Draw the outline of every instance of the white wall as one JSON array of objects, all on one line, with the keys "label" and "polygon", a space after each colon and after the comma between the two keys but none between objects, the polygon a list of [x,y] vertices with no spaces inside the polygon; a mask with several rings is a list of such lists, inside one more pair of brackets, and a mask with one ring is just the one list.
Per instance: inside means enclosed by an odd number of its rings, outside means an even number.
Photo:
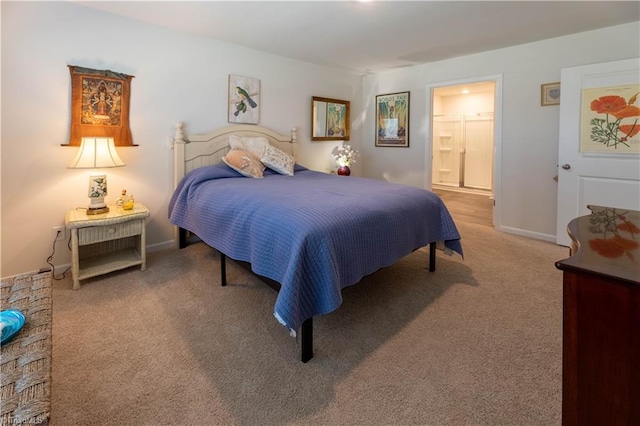
[{"label": "white wall", "polygon": [[[173,236],[167,217],[167,207],[172,191],[172,152],[169,147],[176,121],[185,121],[187,133],[205,132],[227,125],[227,95],[228,73],[260,78],[262,100],[260,124],[285,134],[297,126],[299,144],[296,148],[300,163],[310,168],[325,171],[330,161],[330,152],[339,142],[310,142],[311,96],[350,100],[353,111],[361,111],[361,80],[359,76],[205,38],[192,36],[144,24],[67,2],[2,2],[2,46],[1,251],[0,277],[47,267],[46,260],[52,251],[51,227],[63,225],[67,209],[87,205],[87,170],[66,169],[77,148],[59,146],[68,142],[70,119],[70,77],[67,64],[132,74],[130,123],[134,141],[139,146],[118,149],[126,167],[107,170],[110,193],[106,200],[113,202],[123,187],[150,209],[147,242],[151,249],[170,247]],[[71,258],[66,243],[58,243],[53,261],[57,265],[68,264]],[[353,126],[351,144],[358,149],[361,140],[360,127]],[[359,164],[355,164],[354,174],[360,174]]]},{"label": "white wall", "polygon": [[[426,86],[490,75],[502,75],[502,99],[501,192],[495,196],[499,201],[501,230],[555,242],[557,183],[552,179],[557,173],[559,106],[540,106],[540,84],[560,81],[560,70],[565,67],[636,57],[640,55],[640,22],[627,24],[443,61],[366,76],[363,81],[363,170],[367,177],[391,180],[421,187],[431,171],[427,156],[430,152],[428,106],[430,97]],[[410,148],[375,148],[374,143],[375,95],[402,91],[411,91]]]}]

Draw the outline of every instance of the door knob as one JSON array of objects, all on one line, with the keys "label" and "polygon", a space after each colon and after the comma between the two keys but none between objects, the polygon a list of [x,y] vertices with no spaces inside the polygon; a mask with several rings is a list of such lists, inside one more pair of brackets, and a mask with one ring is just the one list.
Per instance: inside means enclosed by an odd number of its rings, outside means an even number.
[{"label": "door knob", "polygon": [[562,169],[567,170],[569,170],[571,168],[570,164],[564,164],[563,166],[562,164]]}]

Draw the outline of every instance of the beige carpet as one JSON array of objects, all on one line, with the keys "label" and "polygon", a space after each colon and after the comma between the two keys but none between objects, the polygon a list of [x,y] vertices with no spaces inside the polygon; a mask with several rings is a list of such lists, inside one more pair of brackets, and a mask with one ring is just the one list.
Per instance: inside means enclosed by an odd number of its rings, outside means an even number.
[{"label": "beige carpet", "polygon": [[562,276],[553,263],[567,256],[567,249],[552,244],[496,232],[487,226],[459,223],[466,259],[438,254],[437,272],[427,272],[428,252],[420,250],[343,291],[344,303],[336,312],[315,319],[315,357],[306,365],[299,361],[296,343],[271,314],[276,293],[232,262],[228,264],[229,287],[220,287],[218,254],[200,242],[185,249],[150,253],[147,272],[132,269],[85,281],[81,289],[73,292],[70,277],[53,284],[53,337],[52,425],[560,425],[561,416]]}]

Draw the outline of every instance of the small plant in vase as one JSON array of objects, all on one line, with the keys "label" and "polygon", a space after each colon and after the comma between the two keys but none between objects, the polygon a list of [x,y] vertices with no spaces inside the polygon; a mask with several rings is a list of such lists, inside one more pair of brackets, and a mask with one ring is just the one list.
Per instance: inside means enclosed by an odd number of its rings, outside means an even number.
[{"label": "small plant in vase", "polygon": [[335,147],[332,153],[338,167],[337,172],[338,175],[349,176],[350,174],[350,166],[354,163],[359,156],[359,152],[351,147],[350,145],[346,144],[344,145]]}]

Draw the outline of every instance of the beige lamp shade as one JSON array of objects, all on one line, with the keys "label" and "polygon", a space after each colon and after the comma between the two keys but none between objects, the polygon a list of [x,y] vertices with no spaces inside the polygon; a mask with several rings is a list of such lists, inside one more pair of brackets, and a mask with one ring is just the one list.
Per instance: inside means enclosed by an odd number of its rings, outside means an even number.
[{"label": "beige lamp shade", "polygon": [[[116,150],[113,138],[107,137],[83,137],[81,141],[80,147],[75,157],[69,165],[68,168],[90,168],[88,169],[120,167],[125,165],[119,156]],[[103,174],[90,175],[89,183],[88,196],[91,202],[86,211],[87,215],[93,215],[107,213],[109,209],[105,201],[105,196],[108,195],[107,186],[107,177]]]},{"label": "beige lamp shade", "polygon": [[81,145],[75,157],[69,165],[68,168],[107,168],[124,166],[125,165],[119,156],[116,150],[113,138],[107,137],[83,137],[81,141]]}]

